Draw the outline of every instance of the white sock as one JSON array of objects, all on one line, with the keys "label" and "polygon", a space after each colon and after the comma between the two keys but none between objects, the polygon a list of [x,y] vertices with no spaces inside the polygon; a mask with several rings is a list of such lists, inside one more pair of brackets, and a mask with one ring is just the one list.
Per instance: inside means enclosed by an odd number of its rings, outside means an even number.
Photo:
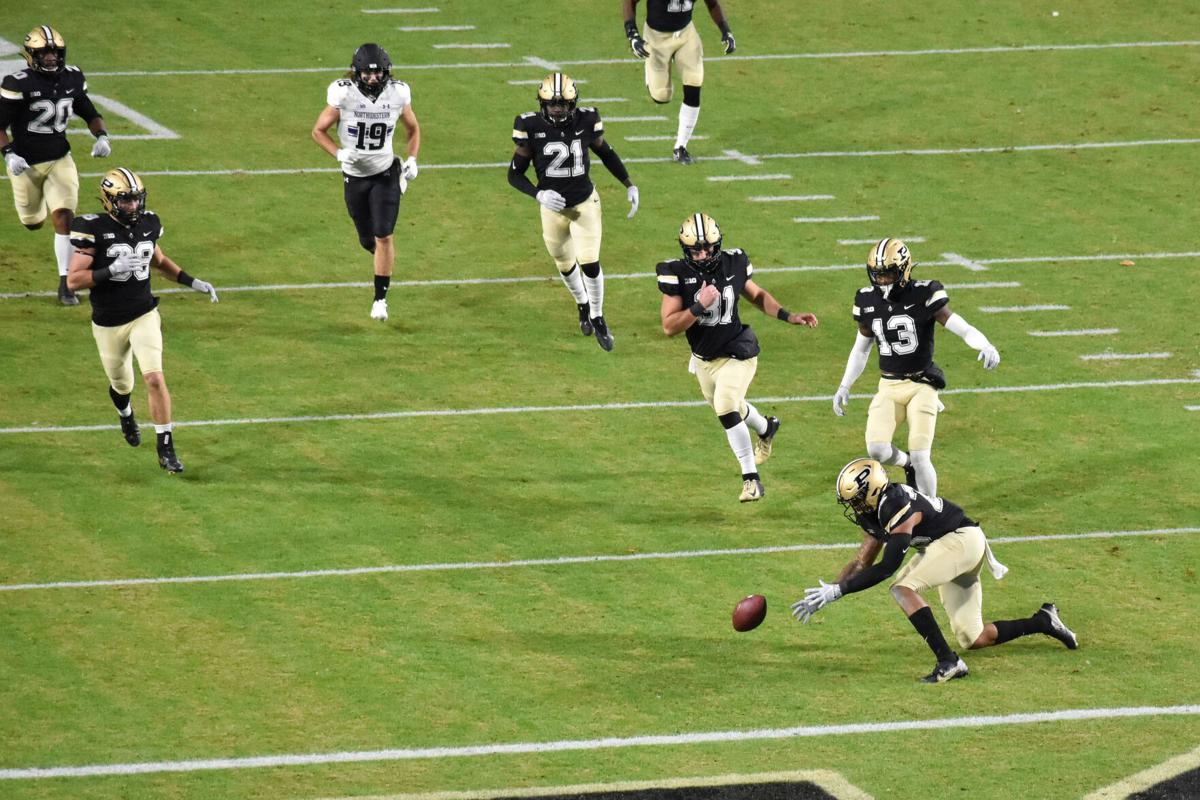
[{"label": "white sock", "polygon": [[749,429],[744,421],[726,431],[727,439],[732,450],[739,463],[743,475],[757,472],[758,468],[755,464],[751,439]]},{"label": "white sock", "polygon": [[878,461],[882,464],[887,465],[905,466],[909,463],[910,459],[903,451],[888,442],[881,443],[873,442],[867,444],[867,452],[869,457]]},{"label": "white sock", "polygon": [[912,450],[910,453],[911,461],[916,473],[916,479],[918,486],[918,491],[930,497],[937,497],[937,474],[930,460],[930,450]]},{"label": "white sock", "polygon": [[589,302],[588,292],[585,288],[581,277],[582,273],[578,265],[574,265],[568,273],[559,272],[562,280],[575,300],[576,304],[584,304]]},{"label": "white sock", "polygon": [[70,236],[56,233],[54,245],[58,269],[60,277],[67,275],[71,255],[73,249],[70,243]]},{"label": "white sock", "polygon": [[121,418],[129,417],[132,413],[132,404],[130,403],[123,409],[118,409],[117,412]]},{"label": "white sock", "polygon": [[162,425],[156,423],[154,426],[156,434],[160,434],[167,433],[171,432],[173,428],[173,423],[167,423]]},{"label": "white sock", "polygon": [[745,401],[745,409],[743,412],[743,418],[748,427],[760,436],[764,435],[767,431],[768,425],[767,419],[751,404]]},{"label": "white sock", "polygon": [[594,318],[603,316],[604,284],[604,276],[602,268],[599,269],[595,278],[591,278],[584,274],[582,279],[587,291],[587,294],[591,304],[591,317]]},{"label": "white sock", "polygon": [[685,147],[690,140],[698,118],[700,110],[699,106],[692,106],[685,104],[681,104],[679,112],[679,119],[675,147]]}]

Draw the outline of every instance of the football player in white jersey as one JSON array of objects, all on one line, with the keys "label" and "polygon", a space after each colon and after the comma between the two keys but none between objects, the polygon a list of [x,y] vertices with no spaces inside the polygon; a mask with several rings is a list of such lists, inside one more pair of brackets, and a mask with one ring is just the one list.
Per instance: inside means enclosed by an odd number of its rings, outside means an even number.
[{"label": "football player in white jersey", "polygon": [[[312,129],[313,139],[342,165],[345,202],[363,248],[374,255],[374,295],[370,317],[382,321],[388,318],[387,295],[395,259],[394,232],[400,201],[409,180],[418,176],[417,157],[420,146],[420,127],[411,105],[411,92],[406,83],[391,78],[391,59],[379,44],[365,43],[355,51],[348,76],[330,83],[327,93],[327,104]],[[405,126],[407,137],[407,158],[402,161],[393,152],[392,141],[397,121]],[[328,133],[336,124],[338,136],[337,143]]]}]

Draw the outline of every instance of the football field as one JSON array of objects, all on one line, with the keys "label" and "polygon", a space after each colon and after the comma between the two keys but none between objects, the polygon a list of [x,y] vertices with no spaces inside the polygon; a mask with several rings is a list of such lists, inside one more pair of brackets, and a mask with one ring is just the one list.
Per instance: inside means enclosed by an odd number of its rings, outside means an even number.
[{"label": "football field", "polygon": [[[80,213],[99,211],[98,177],[116,165],[139,172],[165,228],[163,251],[220,292],[220,304],[156,278],[182,475],[158,469],[142,378],[133,393],[144,444],[123,443],[90,330],[88,305],[57,306],[52,231],[26,232],[13,212],[10,180],[0,179],[0,798],[125,798],[640,797],[651,798],[1091,798],[1200,796],[1200,324],[1200,203],[1200,10],[1193,1],[723,3],[738,44],[728,56],[702,2],[694,13],[707,55],[693,166],[671,162],[681,89],[667,106],[650,100],[614,0],[373,4],[186,2],[104,6],[73,1],[12,8],[0,31],[0,65],[15,69],[24,32],[41,23],[61,30],[113,138],[112,157],[93,160],[81,121],[71,140],[81,179]],[[1081,639],[1076,652],[1038,635],[964,655],[971,675],[937,687],[917,682],[935,661],[883,585],[843,599],[801,626],[787,612],[807,587],[835,578],[862,539],[834,501],[837,470],[864,451],[864,423],[878,374],[874,352],[842,419],[829,406],[856,332],[850,313],[870,244],[887,235],[905,238],[917,263],[913,277],[945,283],[952,307],[1000,349],[1000,368],[985,372],[961,338],[939,329],[936,359],[948,376],[933,452],[940,492],[981,522],[1009,576],[984,580],[984,620],[1024,618],[1051,600]],[[679,256],[678,225],[694,210],[709,213],[754,262],[754,279],[790,309],[818,315],[816,330],[787,326],[741,303],[763,346],[749,400],[782,420],[759,503],[739,504],[740,474],[722,429],[687,370],[687,341],[662,334],[654,264]],[[542,244],[538,205],[506,183],[513,116],[537,109],[535,83],[554,68],[572,75],[641,192],[641,210],[629,220],[624,188],[593,158],[604,218],[605,315],[617,341],[609,354],[579,334],[575,308]],[[382,43],[411,92],[422,135],[419,172],[401,203],[389,322],[369,320],[371,265],[344,210],[339,167],[309,137],[328,87],[363,41]],[[735,634],[729,612],[751,592],[769,598],[763,626]]]}]

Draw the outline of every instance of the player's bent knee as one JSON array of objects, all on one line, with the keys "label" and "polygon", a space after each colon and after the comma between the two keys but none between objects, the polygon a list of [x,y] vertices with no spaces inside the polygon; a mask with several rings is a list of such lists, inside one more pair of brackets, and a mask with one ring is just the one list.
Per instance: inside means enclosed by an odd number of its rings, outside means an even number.
[{"label": "player's bent knee", "polygon": [[110,379],[110,385],[113,391],[119,395],[130,395],[134,387],[132,376],[127,379],[123,378],[116,380]]},{"label": "player's bent knee", "polygon": [[648,88],[649,93],[653,101],[659,104],[664,104],[669,103],[672,97],[672,88],[660,89]]},{"label": "player's bent knee", "polygon": [[359,240],[361,247],[370,253],[374,254],[376,247],[376,241],[375,237],[359,236]]},{"label": "player's bent knee", "polygon": [[700,107],[701,86],[687,85],[683,85],[683,98],[682,102],[686,105],[696,107]]},{"label": "player's bent knee", "polygon": [[[165,380],[162,372],[152,372],[142,375],[148,389],[157,391],[166,390]],[[122,393],[128,393],[128,390],[122,392],[119,387],[113,387]]]},{"label": "player's bent knee", "polygon": [[869,457],[882,463],[886,463],[891,457],[893,447],[891,443],[872,442],[867,444],[867,452]]},{"label": "player's bent knee", "polygon": [[35,223],[23,223],[26,228],[31,231],[40,230],[43,226],[45,221],[40,221]]},{"label": "player's bent knee", "polygon": [[599,276],[601,269],[601,264],[597,261],[595,262],[581,263],[580,267],[585,276],[593,279]]},{"label": "player's bent knee", "polygon": [[722,425],[727,430],[735,427],[742,422],[742,415],[736,411],[731,411],[724,413],[718,413],[718,418]]}]

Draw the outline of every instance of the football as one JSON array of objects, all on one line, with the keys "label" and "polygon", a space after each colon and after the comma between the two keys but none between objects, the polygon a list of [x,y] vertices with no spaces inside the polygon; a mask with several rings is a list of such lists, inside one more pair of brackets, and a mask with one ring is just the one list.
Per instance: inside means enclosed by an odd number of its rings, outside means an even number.
[{"label": "football", "polygon": [[760,625],[765,617],[767,609],[767,602],[765,596],[754,594],[746,597],[737,604],[732,615],[733,628],[739,632],[746,632],[754,629]]}]

